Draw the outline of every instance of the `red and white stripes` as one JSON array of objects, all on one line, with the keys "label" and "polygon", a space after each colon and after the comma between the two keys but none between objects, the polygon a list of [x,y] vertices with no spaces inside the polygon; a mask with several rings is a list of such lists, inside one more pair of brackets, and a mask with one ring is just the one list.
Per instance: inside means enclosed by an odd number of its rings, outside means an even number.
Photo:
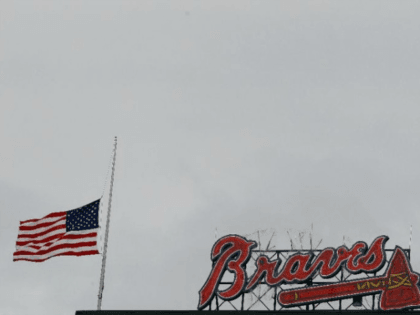
[{"label": "red and white stripes", "polygon": [[20,222],[18,237],[16,244],[16,250],[13,255],[14,261],[23,260],[37,262],[41,262],[55,256],[64,255],[78,256],[99,254],[97,243],[97,233],[99,228],[82,231],[71,231],[66,233],[66,212],[56,212],[48,215],[43,218],[23,221]]}]

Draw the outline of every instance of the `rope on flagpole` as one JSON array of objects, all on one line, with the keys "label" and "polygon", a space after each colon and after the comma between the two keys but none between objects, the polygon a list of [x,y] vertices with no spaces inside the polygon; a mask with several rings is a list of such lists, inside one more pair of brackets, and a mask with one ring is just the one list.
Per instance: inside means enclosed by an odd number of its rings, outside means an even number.
[{"label": "rope on flagpole", "polygon": [[107,221],[106,225],[105,238],[104,250],[103,255],[101,272],[99,290],[98,299],[97,310],[101,310],[102,298],[103,291],[104,287],[105,269],[106,261],[107,246],[109,230],[110,215],[111,211],[112,194],[114,178],[115,164],[116,159],[117,141],[117,137],[115,137],[114,144],[114,151],[112,167],[112,172],[111,176],[110,189],[108,205]]},{"label": "rope on flagpole", "polygon": [[111,168],[113,160],[114,153],[115,149],[115,145],[114,144],[114,149],[111,153],[109,160],[107,171],[104,184],[103,189],[101,196],[101,200],[104,195],[105,191],[108,180],[109,171]]},{"label": "rope on flagpole", "polygon": [[[115,148],[114,148],[111,153],[109,159],[109,161],[106,175],[105,179],[102,193],[100,199],[100,226],[102,226],[102,220],[103,218],[102,213],[103,211],[102,210],[104,203],[103,197],[105,193],[105,190],[107,186],[109,176],[109,172],[112,167],[114,152]],[[101,246],[103,246],[102,239],[103,239],[102,230],[101,228],[100,237],[100,242]],[[103,247],[101,247],[101,255],[103,252]]]}]

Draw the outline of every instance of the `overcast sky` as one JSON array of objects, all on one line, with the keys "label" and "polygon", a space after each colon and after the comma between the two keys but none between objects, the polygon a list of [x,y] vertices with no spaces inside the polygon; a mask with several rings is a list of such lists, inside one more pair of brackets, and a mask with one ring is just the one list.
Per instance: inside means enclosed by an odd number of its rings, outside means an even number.
[{"label": "overcast sky", "polygon": [[409,247],[409,225],[413,224],[412,268],[420,273],[420,31],[420,2],[410,1],[123,1],[71,1],[0,1],[0,314],[73,314],[77,310],[96,310],[102,256],[56,257],[42,263],[12,262],[20,221],[42,217],[50,213],[74,209],[101,197],[110,161],[114,135],[119,137],[103,302],[102,309],[196,309],[199,291],[211,270],[210,251],[217,236],[233,233],[248,235],[266,229],[277,232],[273,242],[277,249],[291,248],[287,231],[308,231],[313,223],[314,242],[323,239],[321,247],[342,245],[344,235],[353,242],[363,240],[369,244],[382,233],[391,237],[386,248]]}]

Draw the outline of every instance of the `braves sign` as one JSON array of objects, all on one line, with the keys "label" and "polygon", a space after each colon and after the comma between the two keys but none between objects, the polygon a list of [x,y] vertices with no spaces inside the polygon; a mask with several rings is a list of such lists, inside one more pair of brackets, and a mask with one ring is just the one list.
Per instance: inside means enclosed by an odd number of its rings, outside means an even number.
[{"label": "braves sign", "polygon": [[[205,308],[216,294],[223,300],[232,300],[238,297],[243,293],[251,292],[263,279],[268,286],[275,286],[283,284],[305,283],[318,274],[323,278],[330,278],[334,276],[344,268],[352,274],[364,273],[374,273],[382,268],[386,261],[384,246],[389,237],[385,236],[377,237],[370,246],[363,242],[356,242],[350,250],[345,246],[324,249],[316,257],[311,253],[304,254],[298,253],[289,257],[282,266],[281,259],[271,261],[266,255],[259,256],[255,263],[257,268],[253,275],[249,279],[244,268],[251,257],[252,251],[258,244],[254,241],[250,241],[238,235],[227,235],[216,242],[211,252],[213,267],[207,280],[199,292],[199,300],[198,309]],[[291,290],[284,290],[279,293],[277,300],[282,306],[287,307],[295,306],[318,302],[329,301],[356,296],[375,294],[380,293],[379,306],[381,310],[396,310],[420,305],[420,292],[418,287],[419,275],[412,271],[409,261],[401,248],[397,245],[384,275],[380,277],[373,277],[360,280],[313,286]],[[226,270],[234,274],[234,280],[231,286],[223,291],[219,291],[218,287]]]}]

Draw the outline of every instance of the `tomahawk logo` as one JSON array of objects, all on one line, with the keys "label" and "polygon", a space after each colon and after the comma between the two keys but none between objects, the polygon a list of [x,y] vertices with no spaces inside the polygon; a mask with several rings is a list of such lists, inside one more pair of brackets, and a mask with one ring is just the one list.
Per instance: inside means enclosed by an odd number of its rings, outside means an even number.
[{"label": "tomahawk logo", "polygon": [[[303,283],[318,273],[322,278],[331,278],[344,268],[352,274],[364,273],[373,273],[380,270],[384,266],[386,259],[384,248],[388,237],[383,235],[375,239],[369,248],[365,242],[356,242],[350,250],[345,245],[336,249],[326,248],[316,257],[312,254],[297,254],[290,256],[279,271],[282,263],[281,259],[272,261],[265,255],[261,255],[256,261],[256,271],[248,280],[245,267],[251,256],[253,248],[257,246],[256,241],[249,241],[239,235],[228,235],[218,240],[213,247],[211,257],[213,264],[212,270],[207,280],[199,292],[199,300],[198,309],[202,309],[208,305],[216,294],[223,300],[233,300],[243,293],[251,291],[263,280],[270,286],[276,286],[280,284]],[[289,307],[324,301],[329,301],[356,296],[375,294],[380,293],[379,307],[383,310],[396,310],[420,305],[420,292],[418,287],[419,275],[412,271],[409,261],[401,248],[397,246],[385,273],[382,277],[374,277],[356,281],[341,282],[332,284],[307,287],[299,289],[282,291],[277,298],[278,302],[285,307]],[[217,290],[222,277],[227,270],[235,275],[232,286],[223,291]]]}]

